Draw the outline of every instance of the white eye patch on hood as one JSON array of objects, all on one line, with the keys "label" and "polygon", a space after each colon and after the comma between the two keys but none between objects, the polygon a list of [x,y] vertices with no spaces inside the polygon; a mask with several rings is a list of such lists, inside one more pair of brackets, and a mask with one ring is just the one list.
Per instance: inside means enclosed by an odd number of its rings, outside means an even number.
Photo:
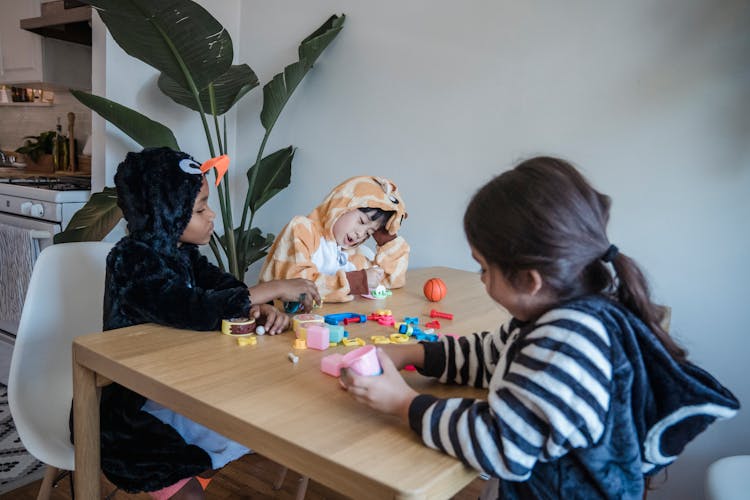
[{"label": "white eye patch on hood", "polygon": [[179,165],[180,169],[186,173],[191,174],[202,175],[203,172],[200,169],[200,164],[189,158],[185,158],[179,161]]}]

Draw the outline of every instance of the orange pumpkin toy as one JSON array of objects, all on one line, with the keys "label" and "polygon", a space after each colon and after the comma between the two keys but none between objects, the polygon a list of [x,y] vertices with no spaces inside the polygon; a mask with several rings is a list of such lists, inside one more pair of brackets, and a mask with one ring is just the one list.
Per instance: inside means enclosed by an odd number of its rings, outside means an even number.
[{"label": "orange pumpkin toy", "polygon": [[443,280],[439,278],[431,278],[424,284],[423,291],[425,296],[428,300],[433,302],[437,302],[441,300],[446,296],[447,292],[447,287]]}]

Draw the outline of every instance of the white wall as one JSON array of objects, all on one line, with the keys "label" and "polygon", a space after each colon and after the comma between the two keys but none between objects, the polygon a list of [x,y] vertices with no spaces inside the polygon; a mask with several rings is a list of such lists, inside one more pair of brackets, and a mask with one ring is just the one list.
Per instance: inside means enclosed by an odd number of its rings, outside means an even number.
[{"label": "white wall", "polygon": [[[741,0],[594,2],[413,0],[409,2],[349,0],[224,0],[204,3],[232,33],[238,62],[247,62],[265,83],[296,57],[297,44],[332,13],[347,13],[345,29],[319,60],[286,109],[272,135],[267,153],[293,143],[297,148],[291,186],[263,208],[256,221],[265,231],[278,232],[293,214],[306,214],[339,180],[361,173],[391,176],[400,187],[410,212],[402,234],[412,243],[412,267],[443,265],[476,270],[463,238],[461,220],[467,200],[479,186],[520,159],[540,153],[559,155],[574,161],[600,190],[614,197],[609,237],[626,253],[637,259],[649,274],[657,299],[673,307],[673,332],[690,349],[692,358],[726,384],[743,402],[750,398],[750,386],[743,371],[750,345],[745,330],[750,318],[744,286],[750,282],[750,195],[750,28],[750,6]],[[206,157],[203,136],[194,117],[167,105],[152,83],[156,75],[109,43],[108,47],[107,92],[110,98],[139,109],[173,127],[182,146],[198,157]],[[705,467],[718,456],[750,452],[750,417],[744,409],[734,420],[718,423],[695,441],[669,471],[669,481],[648,498],[700,498]],[[239,185],[256,154],[262,131],[258,123],[261,95],[260,87],[244,98],[238,109],[232,180]],[[108,175],[132,144],[108,132]],[[245,191],[237,186],[235,201]]]}]

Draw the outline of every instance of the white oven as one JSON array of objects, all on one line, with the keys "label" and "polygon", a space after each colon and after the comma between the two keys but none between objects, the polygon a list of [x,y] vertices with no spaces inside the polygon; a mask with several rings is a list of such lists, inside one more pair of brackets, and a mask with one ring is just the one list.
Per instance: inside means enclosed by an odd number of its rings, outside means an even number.
[{"label": "white oven", "polygon": [[[73,214],[85,204],[90,194],[90,180],[86,178],[62,178],[40,177],[17,179],[0,178],[0,231],[4,225],[30,230],[37,252],[52,244],[52,236],[58,233],[68,224]],[[8,372],[19,318],[4,318],[0,319],[0,383],[7,385]]]}]

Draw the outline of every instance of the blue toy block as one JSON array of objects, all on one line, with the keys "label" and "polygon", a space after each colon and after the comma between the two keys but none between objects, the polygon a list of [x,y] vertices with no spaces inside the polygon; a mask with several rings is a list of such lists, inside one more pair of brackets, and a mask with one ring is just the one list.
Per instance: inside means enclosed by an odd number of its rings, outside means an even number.
[{"label": "blue toy block", "polygon": [[331,325],[327,328],[329,328],[329,342],[336,343],[340,342],[347,336],[343,326],[335,325]]}]

